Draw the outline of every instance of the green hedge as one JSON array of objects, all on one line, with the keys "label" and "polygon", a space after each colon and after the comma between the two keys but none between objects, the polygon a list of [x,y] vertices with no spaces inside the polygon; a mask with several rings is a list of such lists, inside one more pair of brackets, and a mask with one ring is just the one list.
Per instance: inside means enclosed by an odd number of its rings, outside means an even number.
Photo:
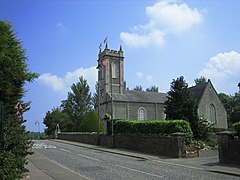
[{"label": "green hedge", "polygon": [[139,134],[139,133],[144,134],[170,134],[178,132],[187,133],[188,138],[192,138],[193,134],[188,121],[182,120],[148,120],[144,121],[134,120],[116,120],[114,124],[114,134],[122,133]]},{"label": "green hedge", "polygon": [[236,132],[236,133],[240,138],[240,122],[237,122],[233,124],[233,128]]}]

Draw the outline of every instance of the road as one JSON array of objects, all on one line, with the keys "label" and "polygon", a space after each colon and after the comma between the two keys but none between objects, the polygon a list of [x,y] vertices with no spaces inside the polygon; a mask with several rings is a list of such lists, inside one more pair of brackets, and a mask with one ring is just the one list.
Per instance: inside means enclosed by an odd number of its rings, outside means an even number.
[{"label": "road", "polygon": [[192,166],[188,166],[174,163],[170,161],[168,163],[167,159],[153,158],[148,159],[137,156],[131,156],[122,154],[108,152],[90,148],[86,147],[81,147],[55,141],[47,140],[42,141],[36,141],[33,147],[33,151],[44,156],[45,157],[68,169],[89,179],[103,180],[124,179],[148,180],[163,179],[182,179],[186,180],[190,179],[217,180],[224,180],[239,179],[239,177],[225,174],[211,172]]}]

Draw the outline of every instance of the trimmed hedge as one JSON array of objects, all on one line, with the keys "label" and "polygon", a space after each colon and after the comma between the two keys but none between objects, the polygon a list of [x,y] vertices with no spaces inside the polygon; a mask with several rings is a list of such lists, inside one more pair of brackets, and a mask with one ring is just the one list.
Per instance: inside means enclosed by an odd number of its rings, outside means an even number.
[{"label": "trimmed hedge", "polygon": [[185,133],[186,133],[188,138],[192,138],[193,135],[189,122],[188,122],[184,120],[148,120],[144,121],[136,120],[116,120],[114,124],[114,133],[116,134],[120,133],[141,134],[167,134],[167,135],[178,132]]},{"label": "trimmed hedge", "polygon": [[240,138],[240,122],[237,122],[233,124],[233,128],[236,132],[236,133]]}]

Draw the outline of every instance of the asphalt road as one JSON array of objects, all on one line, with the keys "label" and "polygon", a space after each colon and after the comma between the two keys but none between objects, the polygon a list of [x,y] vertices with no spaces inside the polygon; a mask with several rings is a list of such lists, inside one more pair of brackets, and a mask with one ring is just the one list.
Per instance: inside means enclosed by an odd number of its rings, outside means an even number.
[{"label": "asphalt road", "polygon": [[106,152],[99,150],[83,147],[76,146],[59,142],[47,140],[42,141],[36,141],[33,147],[33,151],[38,153],[55,162],[81,175],[90,179],[102,180],[129,179],[143,180],[168,179],[182,179],[186,180],[190,179],[215,180],[224,180],[239,179],[239,177],[223,174],[206,171],[200,168],[193,167],[189,166],[180,166],[176,164],[172,163],[166,163],[166,158],[164,161],[158,160],[151,160],[139,157],[132,157],[119,154]]}]

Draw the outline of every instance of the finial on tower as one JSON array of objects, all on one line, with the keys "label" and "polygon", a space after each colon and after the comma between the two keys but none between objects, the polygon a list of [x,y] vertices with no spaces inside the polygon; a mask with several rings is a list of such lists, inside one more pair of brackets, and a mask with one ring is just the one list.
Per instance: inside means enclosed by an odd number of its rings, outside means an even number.
[{"label": "finial on tower", "polygon": [[108,43],[106,41],[105,49],[108,49]]},{"label": "finial on tower", "polygon": [[120,47],[119,51],[122,52],[122,45],[120,45]]}]

